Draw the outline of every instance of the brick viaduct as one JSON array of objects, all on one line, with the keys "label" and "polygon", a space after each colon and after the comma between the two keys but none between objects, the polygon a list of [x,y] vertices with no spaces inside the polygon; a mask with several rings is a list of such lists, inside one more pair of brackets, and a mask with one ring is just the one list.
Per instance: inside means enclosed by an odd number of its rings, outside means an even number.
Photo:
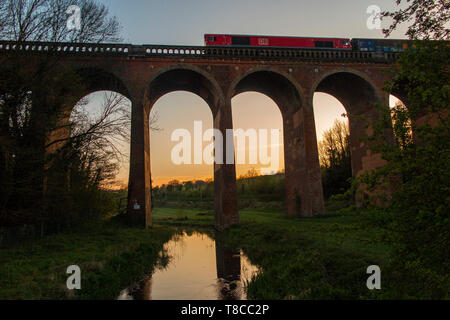
[{"label": "brick viaduct", "polygon": [[[349,116],[352,171],[355,177],[365,170],[376,168],[382,163],[381,156],[372,153],[361,138],[371,133],[371,128],[363,118],[373,123],[379,116],[375,104],[389,105],[389,94],[381,89],[390,76],[390,65],[397,58],[397,54],[390,53],[378,54],[370,52],[321,51],[313,50],[264,48],[220,48],[150,45],[146,46],[94,44],[14,43],[0,42],[0,53],[14,50],[35,53],[51,51],[56,54],[61,62],[76,69],[86,82],[86,94],[106,89],[125,95],[132,103],[131,148],[129,185],[128,214],[136,221],[150,227],[152,223],[150,153],[159,150],[150,150],[149,123],[149,114],[156,101],[167,93],[180,90],[189,91],[202,97],[210,107],[214,121],[214,128],[220,130],[226,139],[225,131],[233,128],[231,102],[234,96],[247,91],[255,91],[267,95],[278,105],[283,118],[286,185],[286,206],[288,216],[310,217],[324,210],[324,205],[313,109],[313,97],[315,92],[327,93],[338,99],[344,106]],[[214,164],[214,172],[216,229],[222,230],[239,222],[235,164]],[[387,132],[387,139],[392,139],[392,134]],[[405,100],[400,94],[394,94],[400,99]],[[76,104],[72,101],[70,109]]]}]

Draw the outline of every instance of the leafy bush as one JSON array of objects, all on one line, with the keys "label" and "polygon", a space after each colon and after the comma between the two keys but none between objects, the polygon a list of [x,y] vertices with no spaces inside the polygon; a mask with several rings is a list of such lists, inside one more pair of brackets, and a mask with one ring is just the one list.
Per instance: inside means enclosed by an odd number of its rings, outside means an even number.
[{"label": "leafy bush", "polygon": [[396,246],[392,267],[399,275],[392,280],[398,282],[398,295],[402,297],[431,298],[444,298],[448,295],[450,262],[448,258],[450,254],[450,219],[449,215],[450,201],[450,134],[449,103],[450,99],[449,76],[450,47],[446,43],[436,42],[419,42],[414,49],[404,53],[400,58],[395,69],[396,76],[385,88],[390,92],[404,92],[408,101],[407,108],[396,108],[392,111],[397,144],[393,145],[381,138],[385,128],[390,125],[390,114],[384,114],[383,120],[378,124],[374,140],[384,141],[373,146],[374,152],[381,152],[387,164],[383,167],[362,177],[361,182],[368,186],[369,190],[376,191],[381,185],[386,186],[390,192],[391,201],[386,209],[389,213],[386,219],[391,220],[390,225]]}]

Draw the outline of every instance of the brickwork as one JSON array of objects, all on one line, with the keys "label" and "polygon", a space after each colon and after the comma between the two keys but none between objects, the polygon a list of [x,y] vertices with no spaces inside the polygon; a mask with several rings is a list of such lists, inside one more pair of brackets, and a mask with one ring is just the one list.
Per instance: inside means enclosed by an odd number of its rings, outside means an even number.
[{"label": "brickwork", "polygon": [[[279,107],[283,117],[286,179],[286,209],[289,216],[311,217],[324,211],[324,206],[313,109],[313,97],[315,92],[324,92],[332,95],[342,102],[348,113],[350,125],[352,165],[353,175],[357,176],[364,170],[369,170],[383,164],[378,155],[371,154],[364,140],[370,126],[378,117],[375,104],[388,102],[388,95],[381,90],[389,75],[389,63],[393,62],[394,56],[375,57],[372,53],[345,53],[337,51],[326,52],[306,50],[230,50],[199,47],[170,47],[118,45],[99,45],[75,46],[71,49],[70,44],[58,58],[59,63],[67,64],[79,71],[80,75],[86,79],[86,94],[100,90],[118,91],[132,101],[132,122],[128,212],[133,221],[151,228],[151,190],[150,153],[159,151],[150,149],[149,126],[149,114],[156,101],[165,94],[177,90],[189,91],[202,97],[209,104],[214,120],[214,127],[224,133],[228,129],[232,129],[231,100],[235,95],[248,91],[256,91],[271,97]],[[223,230],[239,222],[235,164],[214,164],[216,229]],[[34,49],[21,49],[32,56],[40,45],[30,44]],[[0,53],[13,49],[0,41]]]}]

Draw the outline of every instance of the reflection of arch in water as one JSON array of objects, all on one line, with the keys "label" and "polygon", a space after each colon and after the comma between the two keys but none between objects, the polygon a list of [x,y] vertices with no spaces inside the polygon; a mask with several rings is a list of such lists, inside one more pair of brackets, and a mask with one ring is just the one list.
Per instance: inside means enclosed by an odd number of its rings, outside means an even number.
[{"label": "reflection of arch in water", "polygon": [[[181,256],[185,257],[184,262],[170,259],[171,267],[167,268],[158,266],[157,270],[143,279],[135,286],[127,288],[120,293],[119,300],[134,300],[169,299],[197,299],[242,300],[246,299],[245,280],[250,280],[259,269],[250,263],[246,256],[242,255],[240,250],[228,246],[224,240],[223,236],[206,231],[206,233],[194,232],[190,235],[185,233],[170,240],[170,256],[180,249],[194,248]],[[169,282],[168,286],[164,285],[163,279]],[[212,259],[215,255],[215,266]],[[190,244],[190,240],[195,241]]]},{"label": "reflection of arch in water", "polygon": [[216,260],[218,284],[218,299],[223,300],[241,300],[243,297],[243,290],[241,281],[241,261],[240,250],[233,249],[225,245],[223,238],[218,233],[216,236]]}]

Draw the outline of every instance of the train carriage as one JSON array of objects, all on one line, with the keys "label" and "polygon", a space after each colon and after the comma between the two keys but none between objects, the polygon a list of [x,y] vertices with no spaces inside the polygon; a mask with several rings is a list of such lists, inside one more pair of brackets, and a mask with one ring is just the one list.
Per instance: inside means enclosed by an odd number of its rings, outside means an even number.
[{"label": "train carriage", "polygon": [[229,46],[252,47],[267,47],[290,48],[309,48],[332,49],[351,50],[352,48],[350,38],[325,38],[303,37],[263,36],[239,35],[207,34],[205,36],[205,44],[208,46]]},{"label": "train carriage", "polygon": [[413,45],[411,40],[389,39],[337,38],[311,37],[266,36],[249,35],[205,34],[205,46],[221,46],[244,47],[261,47],[284,48],[318,49],[323,50],[347,50],[382,53],[387,52],[402,52]]},{"label": "train carriage", "polygon": [[402,52],[412,46],[412,41],[408,40],[394,39],[361,39],[355,38],[351,40],[352,47],[355,51],[359,51],[380,52],[378,53],[387,52]]}]

